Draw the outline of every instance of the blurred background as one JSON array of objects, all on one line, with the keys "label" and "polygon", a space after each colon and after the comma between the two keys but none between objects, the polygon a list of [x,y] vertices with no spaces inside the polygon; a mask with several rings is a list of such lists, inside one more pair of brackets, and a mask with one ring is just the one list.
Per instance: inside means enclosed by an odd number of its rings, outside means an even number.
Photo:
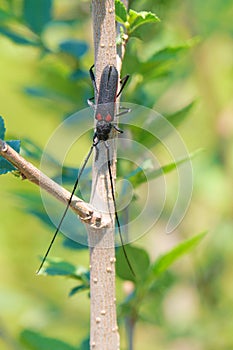
[{"label": "blurred background", "polygon": [[[233,10],[232,1],[197,1],[157,0],[130,1],[130,8],[138,11],[143,10],[155,12],[161,18],[161,23],[145,25],[128,43],[122,74],[130,73],[130,83],[123,96],[125,101],[146,105],[165,115],[180,110],[195,100],[194,104],[178,129],[190,152],[204,148],[193,161],[194,183],[192,200],[188,211],[182,222],[173,234],[165,235],[163,222],[137,243],[149,251],[152,260],[172,247],[178,242],[206,229],[209,233],[195,251],[178,261],[170,270],[174,281],[162,294],[159,307],[160,317],[149,323],[142,319],[136,326],[135,349],[200,350],[233,349],[233,308],[232,304],[233,286],[232,270],[233,262],[233,184],[233,90],[232,86],[233,74],[233,28],[232,24]],[[39,165],[39,157],[53,131],[66,116],[87,106],[86,100],[93,95],[88,69],[93,63],[93,42],[91,28],[90,2],[54,0],[51,10],[51,16],[44,27],[31,21],[32,33],[24,23],[27,18],[30,25],[30,15],[22,20],[22,12],[27,13],[27,1],[0,1],[0,113],[5,121],[7,140],[21,139],[22,154],[35,164]],[[0,289],[0,348],[4,350],[13,349],[28,349],[20,340],[25,329],[41,332],[49,337],[58,338],[75,346],[88,335],[89,319],[89,301],[87,291],[68,298],[69,290],[75,286],[74,281],[62,277],[38,276],[34,273],[55,229],[41,220],[42,214],[38,200],[40,196],[39,188],[8,173],[0,177],[1,194],[0,205],[0,264],[1,268]],[[51,254],[88,267],[88,251],[65,250],[58,241]],[[176,47],[167,59],[167,65],[149,68],[145,64],[154,54],[166,47]],[[75,168],[86,153],[91,136],[83,140],[80,154],[72,154],[68,160],[69,165]],[[78,52],[70,54],[65,44],[67,37],[79,40]],[[119,302],[124,294],[121,282],[117,280],[117,293]],[[124,327],[121,323],[122,349],[126,348]],[[167,181],[174,181],[171,174]],[[25,38],[30,42],[22,42]]]}]

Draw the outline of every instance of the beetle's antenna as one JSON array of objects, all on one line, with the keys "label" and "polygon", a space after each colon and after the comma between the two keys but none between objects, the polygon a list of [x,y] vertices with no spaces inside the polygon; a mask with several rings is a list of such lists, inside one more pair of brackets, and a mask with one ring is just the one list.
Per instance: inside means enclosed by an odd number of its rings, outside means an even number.
[{"label": "beetle's antenna", "polygon": [[78,174],[77,178],[76,180],[71,194],[65,209],[60,221],[57,227],[52,239],[46,252],[38,269],[36,273],[39,274],[39,273],[43,266],[51,249],[54,242],[60,229],[68,210],[75,192],[77,188],[80,178],[92,153],[94,146],[95,145],[92,145],[85,159],[82,167]]},{"label": "beetle's antenna", "polygon": [[117,211],[116,204],[115,196],[114,191],[112,174],[111,170],[111,166],[109,150],[108,144],[107,146],[105,142],[105,144],[107,152],[107,159],[109,175],[111,188],[112,200],[113,198],[115,217],[121,242],[124,255],[130,270],[133,276],[135,277],[135,274],[129,259],[124,245],[121,229],[120,223]]}]

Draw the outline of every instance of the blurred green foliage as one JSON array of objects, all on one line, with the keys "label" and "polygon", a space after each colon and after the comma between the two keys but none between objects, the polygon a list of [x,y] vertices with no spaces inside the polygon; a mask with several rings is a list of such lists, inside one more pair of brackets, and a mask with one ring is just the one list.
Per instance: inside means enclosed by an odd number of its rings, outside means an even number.
[{"label": "blurred green foliage", "polygon": [[[16,168],[4,158],[0,157],[0,173],[1,175],[16,170]],[[6,128],[5,127],[4,121],[2,117],[0,115],[0,138],[3,142],[4,141]],[[18,140],[13,140],[5,142],[17,152],[19,152],[20,148],[20,141]]]},{"label": "blurred green foliage", "polygon": [[[135,28],[134,37],[128,41],[122,75],[129,73],[131,77],[129,86],[124,92],[123,99],[153,108],[166,115],[179,130],[191,152],[201,147],[207,150],[193,162],[195,178],[193,197],[189,211],[178,229],[169,236],[165,235],[166,212],[172,205],[173,192],[168,193],[164,216],[156,227],[138,242],[140,247],[128,247],[129,255],[137,264],[138,286],[133,292],[130,282],[118,282],[119,313],[122,324],[138,321],[136,349],[178,349],[201,350],[229,349],[233,348],[231,299],[233,290],[231,273],[233,244],[232,239],[233,222],[232,205],[233,146],[232,97],[232,5],[230,1],[194,1],[130,1],[130,6],[135,12],[148,11],[156,14],[162,21]],[[90,4],[87,0],[66,2],[46,0],[40,1],[36,6],[33,0],[1,0],[0,5],[0,30],[1,112],[7,127],[6,139],[21,139],[21,154],[38,165],[45,144],[55,128],[64,117],[86,106],[86,99],[93,95],[87,71],[93,62]],[[82,340],[88,333],[88,293],[76,293],[88,289],[88,271],[80,266],[88,266],[88,253],[77,246],[73,254],[56,244],[53,255],[67,257],[65,261],[51,258],[45,272],[52,277],[37,277],[34,273],[38,265],[38,257],[48,242],[48,235],[53,229],[40,200],[39,189],[10,175],[1,176],[0,227],[1,264],[0,317],[0,346],[2,350],[17,349],[86,349],[88,342]],[[83,140],[82,150],[69,158],[63,176],[67,184],[71,186],[77,167],[90,144],[91,136]],[[200,246],[170,267],[177,253],[203,236],[188,237],[207,228],[210,233]],[[117,260],[118,275],[124,279],[130,279],[123,256]],[[168,264],[169,268],[146,289],[150,274],[156,273],[163,264]],[[134,138],[150,147],[156,141],[133,129]],[[50,167],[56,169],[57,160],[50,156]],[[165,157],[161,170],[172,164]],[[127,21],[127,14],[121,9],[122,22]],[[71,243],[67,238],[63,245],[71,247]],[[171,173],[167,180],[176,183]],[[122,337],[122,349],[127,348]],[[162,152],[157,144],[155,152]],[[143,170],[138,168],[134,174],[138,174]],[[54,280],[53,275],[63,276]],[[128,175],[132,174],[133,169],[129,168]],[[69,293],[74,297],[66,299]],[[134,181],[142,181],[140,176]]]}]

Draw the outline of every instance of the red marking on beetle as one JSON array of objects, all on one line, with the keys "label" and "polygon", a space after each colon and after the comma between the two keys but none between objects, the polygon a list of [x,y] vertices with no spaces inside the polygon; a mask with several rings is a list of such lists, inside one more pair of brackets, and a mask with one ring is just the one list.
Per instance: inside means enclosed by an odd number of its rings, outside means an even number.
[{"label": "red marking on beetle", "polygon": [[107,114],[106,118],[105,119],[106,122],[108,122],[112,121],[112,118],[110,114]]},{"label": "red marking on beetle", "polygon": [[100,121],[103,119],[101,114],[99,112],[96,117],[97,120]]}]

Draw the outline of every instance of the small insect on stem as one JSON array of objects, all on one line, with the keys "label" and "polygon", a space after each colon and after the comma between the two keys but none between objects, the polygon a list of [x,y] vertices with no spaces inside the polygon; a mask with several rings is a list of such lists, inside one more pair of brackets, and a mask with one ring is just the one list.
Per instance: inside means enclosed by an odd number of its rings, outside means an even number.
[{"label": "small insect on stem", "polygon": [[[74,194],[78,186],[80,178],[89,159],[95,147],[96,151],[96,161],[98,158],[99,153],[98,144],[103,141],[106,149],[106,155],[111,189],[111,193],[114,206],[115,217],[124,254],[129,267],[133,275],[135,276],[134,272],[129,260],[125,249],[121,231],[121,228],[118,216],[116,205],[113,180],[111,166],[109,147],[107,140],[109,139],[112,129],[114,129],[119,133],[124,133],[114,123],[114,119],[116,115],[116,98],[120,95],[128,80],[129,76],[125,76],[121,81],[121,87],[118,93],[118,71],[114,65],[107,65],[102,72],[100,80],[99,91],[97,88],[95,77],[93,70],[94,65],[90,69],[90,75],[94,88],[96,100],[95,105],[93,102],[94,98],[88,100],[88,104],[94,108],[95,112],[95,118],[97,121],[93,137],[93,143],[83,164],[80,170],[69,200],[59,223],[49,246],[45,254],[37,273],[39,273],[48,255],[62,224],[70,205]],[[124,111],[118,114],[118,116],[129,112],[129,109],[124,109]]]}]

